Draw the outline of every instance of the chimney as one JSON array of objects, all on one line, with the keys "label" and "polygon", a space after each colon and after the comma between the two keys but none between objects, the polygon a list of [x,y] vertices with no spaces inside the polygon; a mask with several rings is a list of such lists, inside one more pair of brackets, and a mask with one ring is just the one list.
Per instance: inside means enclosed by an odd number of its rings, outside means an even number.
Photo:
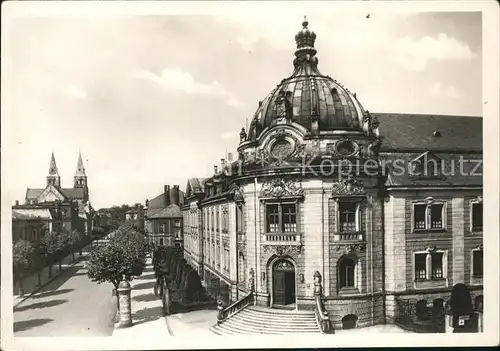
[{"label": "chimney", "polygon": [[230,163],[232,163],[233,159],[233,155],[232,153],[228,153],[227,157],[227,161]]},{"label": "chimney", "polygon": [[225,167],[225,159],[223,158],[221,158],[221,172],[223,172]]},{"label": "chimney", "polygon": [[167,207],[170,203],[170,186],[168,185],[164,185],[164,207]]},{"label": "chimney", "polygon": [[15,206],[19,206],[19,202],[17,199],[15,202]]},{"label": "chimney", "polygon": [[176,204],[176,205],[180,206],[180,200],[179,185],[174,185],[172,191],[172,203]]}]

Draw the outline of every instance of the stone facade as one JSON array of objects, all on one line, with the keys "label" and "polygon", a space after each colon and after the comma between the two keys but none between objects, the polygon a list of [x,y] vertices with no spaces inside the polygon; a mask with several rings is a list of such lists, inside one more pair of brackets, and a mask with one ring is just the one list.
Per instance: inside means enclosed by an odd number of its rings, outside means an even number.
[{"label": "stone facade", "polygon": [[[223,159],[210,178],[188,180],[184,205],[185,258],[200,274],[206,287],[218,293],[227,304],[237,300],[250,290],[249,278],[254,275],[255,303],[262,306],[301,309],[315,309],[313,274],[318,271],[323,278],[323,301],[334,327],[338,328],[348,321],[359,327],[395,321],[395,299],[402,298],[420,300],[448,299],[453,284],[464,282],[470,286],[474,296],[482,295],[482,267],[472,268],[474,262],[483,262],[477,251],[482,250],[482,214],[474,204],[481,202],[482,178],[465,175],[435,173],[425,177],[407,172],[400,174],[388,161],[404,161],[412,170],[422,166],[422,159],[445,160],[440,167],[447,167],[463,155],[480,160],[482,156],[480,129],[481,119],[444,116],[438,120],[433,116],[423,116],[371,114],[363,109],[356,96],[335,80],[318,72],[314,46],[315,34],[308,29],[306,20],[303,30],[296,35],[297,48],[293,74],[284,80],[260,103],[248,132],[241,130],[237,161],[227,162]],[[460,123],[468,124],[473,138],[461,137]],[[442,136],[434,131],[442,128],[450,135]]]}]

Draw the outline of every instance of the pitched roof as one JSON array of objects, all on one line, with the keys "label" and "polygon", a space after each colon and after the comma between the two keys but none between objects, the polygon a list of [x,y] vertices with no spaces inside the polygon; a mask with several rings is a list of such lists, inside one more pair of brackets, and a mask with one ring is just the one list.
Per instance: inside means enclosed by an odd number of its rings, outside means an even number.
[{"label": "pitched roof", "polygon": [[62,188],[60,189],[65,196],[70,199],[83,199],[84,197],[84,189],[82,188]]},{"label": "pitched roof", "polygon": [[[381,147],[381,151],[388,150],[400,151],[405,150],[440,150],[469,151],[482,152],[482,117],[475,117],[440,115],[400,114],[384,113],[373,113],[378,119],[380,123],[380,135],[384,137]],[[435,131],[440,132],[441,136],[437,137],[433,135]]]},{"label": "pitched roof", "polygon": [[412,177],[409,167],[411,161],[423,154],[419,153],[400,153],[380,154],[380,158],[389,168],[386,186],[478,186],[482,186],[483,182],[483,170],[481,154],[440,153],[434,152],[438,162],[442,167],[443,176],[439,178]]},{"label": "pitched roof", "polygon": [[151,211],[151,215],[148,210],[148,217],[149,219],[162,218],[181,218],[183,217],[182,212],[179,206],[175,204],[172,204],[167,207]]},{"label": "pitched roof", "polygon": [[12,217],[15,219],[39,219],[37,218],[49,220],[52,219],[52,216],[49,209],[43,208],[32,209],[27,208],[25,209],[20,209],[12,210]]},{"label": "pitched roof", "polygon": [[34,200],[38,198],[45,189],[33,189],[27,188],[26,196],[26,200]]}]

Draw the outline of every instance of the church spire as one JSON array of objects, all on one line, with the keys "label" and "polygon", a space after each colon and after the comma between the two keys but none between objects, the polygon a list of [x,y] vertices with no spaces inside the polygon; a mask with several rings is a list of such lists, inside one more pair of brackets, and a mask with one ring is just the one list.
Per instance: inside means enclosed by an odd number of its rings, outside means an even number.
[{"label": "church spire", "polygon": [[86,176],[85,171],[85,170],[82,159],[80,151],[79,154],[75,176]]},{"label": "church spire", "polygon": [[50,163],[49,170],[48,174],[51,175],[58,175],[58,171],[55,159],[54,153],[52,152]]},{"label": "church spire", "polygon": [[47,185],[52,185],[60,187],[61,182],[56,163],[54,153],[52,152],[49,169],[47,177]]}]

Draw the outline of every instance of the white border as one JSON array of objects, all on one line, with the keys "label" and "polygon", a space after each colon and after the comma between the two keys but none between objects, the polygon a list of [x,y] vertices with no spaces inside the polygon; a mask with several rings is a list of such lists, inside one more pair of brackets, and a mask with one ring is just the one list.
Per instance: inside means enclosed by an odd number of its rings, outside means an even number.
[{"label": "white border", "polygon": [[[273,11],[282,15],[289,15],[294,11],[303,14],[320,7],[322,12],[329,11],[398,12],[447,11],[482,11],[483,37],[483,133],[484,147],[483,160],[489,166],[484,168],[485,233],[499,233],[498,203],[499,185],[499,103],[498,99],[499,83],[499,14],[497,1],[471,1],[372,1],[292,2],[285,4],[279,0],[273,3],[261,2],[186,2],[96,1],[92,2],[20,1],[3,2],[2,25],[16,17],[73,15],[94,17],[103,16],[159,14],[229,14],[244,11],[248,14]],[[1,307],[2,349],[9,350],[35,349],[39,350],[100,349],[175,349],[198,348],[202,349],[241,348],[303,347],[382,346],[460,346],[495,345],[499,343],[498,293],[499,235],[484,236],[484,253],[486,258],[484,288],[488,306],[484,315],[484,334],[426,334],[424,338],[418,334],[369,335],[352,339],[352,335],[283,337],[260,337],[252,336],[200,338],[195,337],[188,339],[171,338],[168,343],[146,338],[124,341],[115,340],[111,338],[12,338],[12,299],[9,294],[2,294]],[[2,291],[12,291],[11,235],[4,234],[11,232],[11,206],[13,202],[8,190],[13,176],[6,171],[2,173],[2,246],[4,250],[2,256]],[[2,170],[8,170],[9,161],[14,157],[5,146],[11,142],[8,130],[8,117],[11,107],[4,102],[10,93],[2,88],[2,137],[1,158]],[[9,70],[8,58],[2,49],[2,83]],[[6,36],[6,30],[2,30],[2,36]]]}]

